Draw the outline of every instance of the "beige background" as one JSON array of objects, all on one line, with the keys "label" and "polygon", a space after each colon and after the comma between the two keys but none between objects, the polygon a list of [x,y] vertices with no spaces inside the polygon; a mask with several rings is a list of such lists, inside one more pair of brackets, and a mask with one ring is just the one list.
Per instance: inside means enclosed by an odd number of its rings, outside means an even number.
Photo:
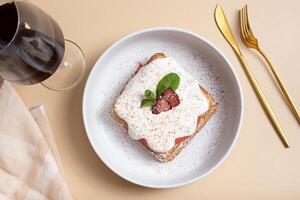
[{"label": "beige background", "polygon": [[[229,158],[214,172],[203,180],[181,188],[161,190],[156,190],[139,187],[123,180],[108,169],[97,157],[90,145],[83,126],[81,108],[83,90],[88,73],[78,87],[68,91],[60,92],[55,92],[45,89],[42,85],[28,86],[15,86],[27,105],[43,103],[46,109],[53,129],[68,183],[75,199],[93,200],[98,199],[157,199],[182,199],[186,197],[190,199],[300,199],[300,132],[299,126],[289,111],[264,65],[256,53],[245,48],[238,37],[238,41],[256,77],[261,84],[285,130],[289,138],[291,145],[291,149],[284,149],[278,138],[267,119],[235,55],[218,30],[213,19],[213,11],[217,2],[207,0],[203,1],[157,0],[118,0],[31,0],[45,10],[58,21],[64,31],[66,37],[78,42],[86,54],[89,72],[97,58],[114,42],[127,34],[147,27],[166,26],[173,26],[188,29],[205,37],[221,49],[233,64],[242,84],[245,100],[245,110],[244,121],[239,139]],[[292,97],[300,110],[300,79],[299,75],[300,29],[300,1],[270,1],[248,1],[252,28],[260,40],[263,48],[272,60]],[[238,36],[238,11],[247,1],[230,0],[221,2],[236,36]]]}]

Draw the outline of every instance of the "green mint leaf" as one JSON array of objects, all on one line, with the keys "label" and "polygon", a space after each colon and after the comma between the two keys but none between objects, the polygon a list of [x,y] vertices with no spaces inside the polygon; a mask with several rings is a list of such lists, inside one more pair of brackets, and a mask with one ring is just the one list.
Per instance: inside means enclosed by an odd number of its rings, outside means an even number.
[{"label": "green mint leaf", "polygon": [[159,81],[159,82],[156,89],[156,93],[157,97],[161,96],[165,91],[166,90],[169,88],[173,89],[174,91],[178,88],[180,81],[180,77],[175,73],[170,73],[166,75]]},{"label": "green mint leaf", "polygon": [[145,90],[144,94],[147,98],[155,100],[156,99],[156,95],[150,90],[149,89]]},{"label": "green mint leaf", "polygon": [[154,105],[155,101],[155,100],[147,98],[148,99],[143,99],[141,102],[141,107],[150,107]]}]

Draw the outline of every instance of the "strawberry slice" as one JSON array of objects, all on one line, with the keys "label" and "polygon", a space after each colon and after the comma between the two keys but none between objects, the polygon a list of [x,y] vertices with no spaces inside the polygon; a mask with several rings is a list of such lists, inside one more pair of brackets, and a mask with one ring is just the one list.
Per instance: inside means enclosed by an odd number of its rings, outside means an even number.
[{"label": "strawberry slice", "polygon": [[134,74],[137,74],[139,71],[143,66],[143,64],[142,63],[138,63],[134,72]]},{"label": "strawberry slice", "polygon": [[188,138],[192,136],[184,136],[182,137],[176,138],[175,140],[175,144],[179,144]]},{"label": "strawberry slice", "polygon": [[140,141],[139,142],[145,146],[148,147],[147,140],[143,138],[138,140]]},{"label": "strawberry slice", "polygon": [[169,104],[167,100],[161,97],[159,97],[156,101],[155,105],[152,108],[152,113],[154,114],[158,114],[162,112],[165,112],[171,109],[171,105]]},{"label": "strawberry slice", "polygon": [[[175,143],[176,145],[181,143],[190,137],[192,136],[182,136],[184,137],[180,137],[175,139]],[[146,139],[142,138],[143,139],[139,139],[139,142],[147,148],[151,149],[149,148],[151,147],[149,147]]]},{"label": "strawberry slice", "polygon": [[168,102],[171,106],[171,108],[178,106],[180,104],[180,100],[178,96],[173,90],[169,88],[170,89],[168,89],[164,92],[162,97],[168,101]]}]

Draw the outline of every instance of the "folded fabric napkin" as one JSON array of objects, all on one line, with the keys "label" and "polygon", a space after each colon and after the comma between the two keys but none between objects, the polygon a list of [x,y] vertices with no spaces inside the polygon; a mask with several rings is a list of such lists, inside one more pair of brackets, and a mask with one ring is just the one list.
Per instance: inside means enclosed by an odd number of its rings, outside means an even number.
[{"label": "folded fabric napkin", "polygon": [[0,200],[10,199],[21,200],[42,200],[46,199],[61,200],[68,200],[72,198],[64,179],[62,170],[54,140],[50,126],[42,105],[27,109],[18,95],[11,85],[7,82],[0,81]]}]

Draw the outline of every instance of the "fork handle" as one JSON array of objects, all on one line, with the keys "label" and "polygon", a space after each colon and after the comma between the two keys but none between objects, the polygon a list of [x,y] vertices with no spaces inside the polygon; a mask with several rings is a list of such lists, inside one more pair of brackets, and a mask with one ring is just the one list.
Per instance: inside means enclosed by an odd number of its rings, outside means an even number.
[{"label": "fork handle", "polygon": [[276,131],[282,142],[286,148],[289,148],[289,144],[286,136],[281,126],[272,109],[270,105],[261,88],[256,80],[244,58],[240,52],[239,54],[236,50],[236,54],[237,54],[242,65],[254,89],[263,107],[273,126]]},{"label": "fork handle", "polygon": [[300,124],[300,114],[295,105],[291,99],[281,80],[278,75],[278,74],[268,58],[260,48],[258,48],[258,51],[263,57],[266,61],[272,74],[274,77],[277,84],[278,85],[282,95],[283,96],[291,111],[295,117],[299,124]]}]

